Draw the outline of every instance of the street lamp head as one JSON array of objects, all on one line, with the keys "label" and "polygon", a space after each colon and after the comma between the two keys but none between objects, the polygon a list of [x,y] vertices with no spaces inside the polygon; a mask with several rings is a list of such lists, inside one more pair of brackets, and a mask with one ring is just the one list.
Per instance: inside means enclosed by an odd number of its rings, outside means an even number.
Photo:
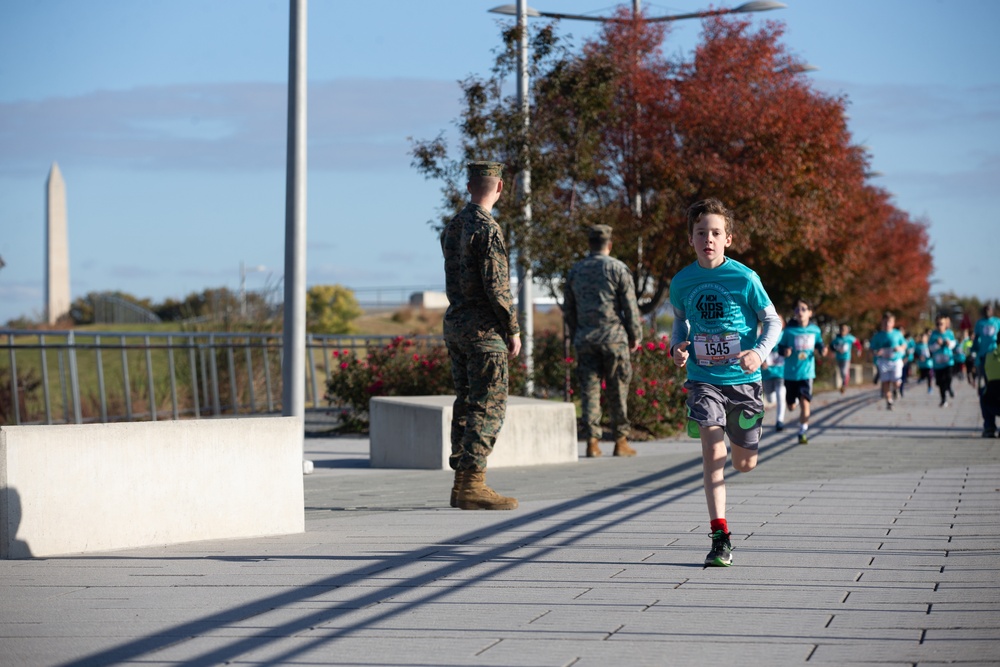
[{"label": "street lamp head", "polygon": [[[498,6],[488,10],[488,12],[509,15],[517,15],[517,7],[513,4],[504,5]],[[539,17],[543,15],[537,10],[528,6],[525,13],[529,17]]]},{"label": "street lamp head", "polygon": [[754,0],[742,4],[730,10],[733,13],[743,13],[765,11],[785,8],[788,6],[780,2],[775,2],[768,0]]}]

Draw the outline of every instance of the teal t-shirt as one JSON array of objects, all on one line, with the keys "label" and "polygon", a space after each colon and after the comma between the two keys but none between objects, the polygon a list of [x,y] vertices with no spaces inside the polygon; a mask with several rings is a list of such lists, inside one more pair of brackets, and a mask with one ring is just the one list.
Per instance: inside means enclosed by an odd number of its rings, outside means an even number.
[{"label": "teal t-shirt", "polygon": [[927,344],[921,342],[915,344],[915,356],[918,368],[925,369],[929,369],[933,367],[933,360]]},{"label": "teal t-shirt", "polygon": [[[905,346],[906,341],[902,333],[898,329],[894,329],[888,332],[879,330],[873,337],[870,342],[870,349],[876,358],[889,358],[895,361],[903,358],[904,353],[894,348],[901,346]],[[892,353],[890,357],[885,357],[881,352],[892,349]]]},{"label": "teal t-shirt", "polygon": [[811,323],[804,327],[796,325],[787,327],[783,332],[778,344],[782,348],[792,348],[792,354],[786,358],[784,380],[802,381],[815,378],[816,374],[815,365],[815,353],[818,348],[822,349],[823,344],[821,331],[817,325]]},{"label": "teal t-shirt", "polygon": [[952,351],[952,358],[955,366],[964,365],[966,361],[966,349],[962,342],[957,342]]},{"label": "teal t-shirt", "polygon": [[976,324],[974,329],[977,355],[980,359],[984,359],[991,351],[997,347],[996,339],[998,331],[1000,331],[1000,318],[994,317],[989,318],[982,318]]},{"label": "teal t-shirt", "polygon": [[905,337],[906,349],[904,359],[904,363],[910,363],[914,361],[915,349],[916,344],[915,340],[911,337]]},{"label": "teal t-shirt", "polygon": [[933,362],[933,368],[938,369],[949,367],[953,364],[952,350],[956,343],[953,332],[949,328],[943,332],[934,331],[929,335],[928,346]]},{"label": "teal t-shirt", "polygon": [[841,361],[845,361],[851,359],[852,348],[857,340],[855,336],[848,334],[844,336],[838,335],[831,342],[831,347],[834,351],[836,360]]},{"label": "teal t-shirt", "polygon": [[758,313],[772,304],[756,273],[736,260],[727,257],[721,265],[713,269],[705,269],[696,262],[679,271],[670,284],[670,302],[677,316],[685,318],[689,323],[687,376],[689,380],[720,385],[746,384],[761,381],[760,369],[749,375],[743,371],[736,356],[742,351],[752,349],[757,342]]}]

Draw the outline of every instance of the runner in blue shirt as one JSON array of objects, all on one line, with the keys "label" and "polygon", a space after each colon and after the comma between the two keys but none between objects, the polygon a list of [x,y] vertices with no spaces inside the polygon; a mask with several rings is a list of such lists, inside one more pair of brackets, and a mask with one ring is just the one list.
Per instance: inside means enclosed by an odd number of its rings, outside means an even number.
[{"label": "runner in blue shirt", "polygon": [[928,346],[928,342],[930,331],[928,330],[921,334],[920,339],[915,346],[915,357],[919,375],[918,378],[918,383],[927,382],[927,394],[933,391],[932,381],[933,371],[933,360]]},{"label": "runner in blue shirt", "polygon": [[852,357],[857,340],[850,332],[851,328],[848,324],[840,324],[839,333],[831,342],[830,348],[834,351],[837,365],[837,372],[835,377],[838,388],[841,394],[845,393],[850,380],[850,373]]},{"label": "runner in blue shirt", "polygon": [[[994,317],[993,305],[988,303],[982,307],[982,318],[976,323],[973,334],[973,350],[975,350],[977,378],[983,377],[983,365],[984,361],[991,351],[997,347],[997,335],[1000,330],[1000,318]],[[977,379],[977,387],[979,380]]]},{"label": "runner in blue shirt", "polygon": [[895,326],[895,318],[893,313],[886,311],[883,316],[880,330],[872,338],[870,342],[870,350],[878,370],[882,393],[886,401],[886,410],[893,410],[893,397],[900,387],[902,376],[903,361],[906,350],[906,342],[904,336]]},{"label": "runner in blue shirt", "polygon": [[900,397],[905,396],[905,391],[911,374],[911,370],[915,356],[915,350],[916,342],[906,329],[901,329],[906,345],[906,349],[904,353],[902,375],[899,390]]},{"label": "runner in blue shirt", "polygon": [[952,351],[953,362],[952,367],[953,380],[963,381],[965,377],[966,350],[963,344],[966,332],[963,331],[963,337],[960,341],[956,335],[956,344]]},{"label": "runner in blue shirt", "polygon": [[[727,457],[725,434],[730,438],[733,468],[746,473],[756,466],[764,413],[760,368],[778,337],[780,319],[756,273],[742,264],[725,256],[725,249],[731,245],[734,221],[731,212],[716,198],[694,203],[687,211],[689,242],[695,249],[697,261],[680,271],[670,283],[670,302],[675,312],[671,351],[675,365],[687,368],[688,381],[683,385],[688,394],[689,433],[701,438],[703,457],[703,479],[711,528],[712,548],[704,562],[706,566],[729,566],[732,562],[732,548],[726,515],[726,491],[723,472]],[[764,324],[758,337],[758,323]]]},{"label": "runner in blue shirt", "polygon": [[948,407],[948,397],[955,397],[951,386],[952,378],[953,350],[957,343],[950,327],[950,318],[943,314],[938,314],[935,321],[937,329],[931,333],[928,339],[928,346],[933,363],[935,383],[939,389],[941,398],[940,407]]},{"label": "runner in blue shirt", "polygon": [[799,299],[794,307],[795,316],[784,330],[778,344],[779,352],[786,358],[785,369],[786,400],[789,408],[794,408],[797,400],[800,406],[798,440],[799,444],[808,444],[807,432],[811,409],[813,382],[816,375],[815,352],[825,355],[829,352],[823,343],[821,331],[818,326],[810,322],[813,313],[810,304],[803,299]]}]

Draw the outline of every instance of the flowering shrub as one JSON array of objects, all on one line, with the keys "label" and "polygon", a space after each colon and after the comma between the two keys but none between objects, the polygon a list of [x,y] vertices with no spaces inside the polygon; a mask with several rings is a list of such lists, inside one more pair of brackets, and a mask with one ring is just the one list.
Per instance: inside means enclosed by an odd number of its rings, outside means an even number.
[{"label": "flowering shrub", "polygon": [[644,434],[654,438],[669,436],[683,429],[686,418],[686,390],[682,389],[686,378],[686,371],[675,366],[670,355],[668,338],[664,335],[660,339],[646,342],[639,351],[632,355],[633,376],[629,392],[628,409],[634,435],[637,440]]},{"label": "flowering shrub", "polygon": [[359,356],[347,350],[333,352],[334,364],[327,382],[326,399],[333,409],[339,410],[344,430],[367,430],[369,399],[374,396],[444,395],[453,393],[450,364],[446,348],[441,345],[419,345],[410,339],[399,336],[383,347],[370,348]]},{"label": "flowering shrub", "polygon": [[[383,347],[369,349],[360,356],[346,350],[333,352],[334,362],[327,384],[326,401],[340,413],[344,430],[368,430],[368,401],[375,396],[449,395],[454,393],[447,350],[443,345],[418,344],[409,338],[397,337]],[[668,436],[683,429],[686,412],[683,385],[686,376],[683,369],[677,369],[670,358],[668,341],[665,337],[645,343],[642,349],[632,355],[633,377],[629,392],[628,410],[635,438]],[[562,332],[546,331],[534,337],[534,363],[535,395],[542,397],[559,397],[563,395],[567,369],[571,378],[571,396],[578,397],[575,359],[565,355]],[[526,367],[522,356],[510,360],[510,394],[523,396],[526,379]]]},{"label": "flowering shrub", "polygon": [[[566,372],[569,368],[571,376],[576,373],[573,357],[566,357],[562,332],[548,330],[533,336],[534,386],[534,395],[543,398],[551,398],[562,397],[564,393]],[[526,366],[522,348],[522,355],[515,359],[510,360],[509,388],[511,395],[523,395],[527,378]]]}]

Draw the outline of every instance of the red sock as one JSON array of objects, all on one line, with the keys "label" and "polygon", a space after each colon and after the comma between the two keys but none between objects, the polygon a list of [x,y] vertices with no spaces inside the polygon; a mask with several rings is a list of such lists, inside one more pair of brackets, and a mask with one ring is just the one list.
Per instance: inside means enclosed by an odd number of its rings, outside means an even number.
[{"label": "red sock", "polygon": [[710,520],[710,528],[713,533],[718,530],[722,530],[724,532],[729,534],[727,522],[725,518]]}]

